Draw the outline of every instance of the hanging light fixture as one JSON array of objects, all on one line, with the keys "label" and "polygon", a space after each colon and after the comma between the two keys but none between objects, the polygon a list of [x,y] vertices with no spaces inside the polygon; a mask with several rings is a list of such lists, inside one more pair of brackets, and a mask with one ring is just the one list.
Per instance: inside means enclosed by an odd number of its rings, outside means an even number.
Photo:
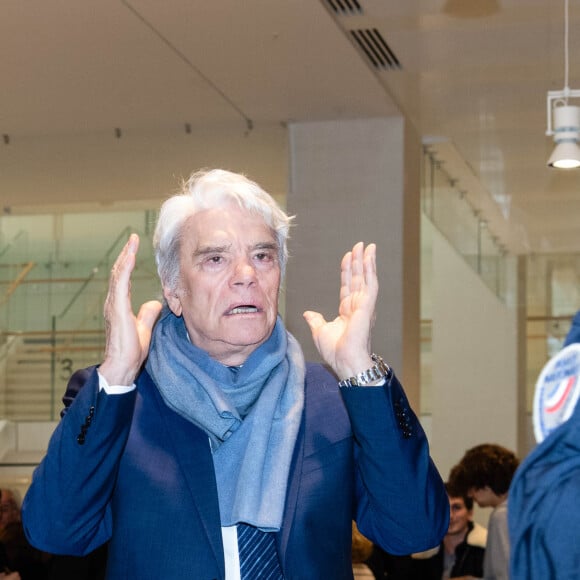
[{"label": "hanging light fixture", "polygon": [[547,136],[553,136],[556,146],[547,163],[551,167],[568,169],[580,167],[580,107],[569,105],[569,98],[580,98],[580,90],[571,90],[568,85],[569,65],[568,34],[569,23],[568,12],[569,0],[565,0],[565,24],[564,45],[565,67],[565,80],[564,89],[560,91],[548,91],[547,102]]}]

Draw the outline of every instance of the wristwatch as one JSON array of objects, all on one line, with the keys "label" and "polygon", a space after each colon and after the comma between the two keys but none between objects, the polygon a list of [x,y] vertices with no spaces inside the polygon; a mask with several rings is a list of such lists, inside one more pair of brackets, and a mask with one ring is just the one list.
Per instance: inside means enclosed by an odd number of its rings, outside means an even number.
[{"label": "wristwatch", "polygon": [[370,368],[352,377],[339,381],[339,387],[345,387],[364,386],[384,378],[389,379],[392,374],[391,368],[384,361],[382,357],[373,353],[370,358],[376,363]]}]

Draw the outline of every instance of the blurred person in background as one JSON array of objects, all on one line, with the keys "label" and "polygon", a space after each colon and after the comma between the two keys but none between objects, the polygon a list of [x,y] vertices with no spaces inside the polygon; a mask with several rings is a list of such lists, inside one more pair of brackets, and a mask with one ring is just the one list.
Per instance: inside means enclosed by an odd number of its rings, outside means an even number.
[{"label": "blurred person in background", "polygon": [[467,494],[482,508],[493,508],[489,518],[487,541],[483,566],[483,577],[487,580],[508,580],[510,547],[507,519],[508,509],[508,491],[515,472],[520,461],[512,451],[498,444],[484,443],[467,450],[460,462],[450,472],[450,483],[462,494]]},{"label": "blurred person in background", "polygon": [[5,529],[7,525],[19,522],[21,521],[20,508],[20,501],[15,492],[9,489],[0,489],[0,531]]},{"label": "blurred person in background", "polygon": [[[510,488],[510,509],[508,513],[509,532],[511,541],[511,580],[568,580],[580,577],[580,405],[576,401],[568,418],[562,414],[562,423],[551,431],[531,452],[524,460],[516,472]],[[573,317],[571,326],[563,344],[562,355],[557,354],[559,362],[577,349],[569,347],[580,344],[580,310]],[[569,361],[571,374],[563,379],[570,390],[570,401],[577,397],[579,375],[578,358]]]},{"label": "blurred person in background", "polygon": [[[20,503],[18,494],[10,489],[0,489],[0,571],[4,570],[8,579],[35,580],[47,580],[50,556],[32,547],[26,539],[21,519]],[[15,572],[19,576],[14,576]],[[4,578],[0,574],[0,579]]]}]

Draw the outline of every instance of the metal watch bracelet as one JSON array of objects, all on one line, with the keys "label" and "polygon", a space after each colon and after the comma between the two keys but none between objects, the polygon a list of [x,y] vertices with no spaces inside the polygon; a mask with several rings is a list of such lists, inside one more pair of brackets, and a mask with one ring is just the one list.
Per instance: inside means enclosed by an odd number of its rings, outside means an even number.
[{"label": "metal watch bracelet", "polygon": [[372,382],[385,378],[389,378],[392,372],[387,363],[385,363],[381,356],[374,353],[371,354],[371,358],[375,364],[370,368],[352,377],[347,378],[339,382],[339,387],[344,387],[365,386]]}]

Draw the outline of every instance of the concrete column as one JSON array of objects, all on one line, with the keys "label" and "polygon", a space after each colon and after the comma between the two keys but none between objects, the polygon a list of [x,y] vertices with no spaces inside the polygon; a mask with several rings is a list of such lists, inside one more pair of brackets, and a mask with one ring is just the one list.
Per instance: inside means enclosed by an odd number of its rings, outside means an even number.
[{"label": "concrete column", "polygon": [[287,325],[303,346],[307,360],[320,360],[302,316],[304,309],[318,310],[329,320],[336,316],[338,307],[340,259],[357,241],[377,243],[380,291],[372,349],[383,356],[403,382],[415,411],[419,411],[420,249],[420,141],[402,117],[372,119],[303,123],[294,123],[289,126],[290,180],[287,202],[288,212],[296,216],[290,244],[290,259],[287,271],[285,304]]}]

